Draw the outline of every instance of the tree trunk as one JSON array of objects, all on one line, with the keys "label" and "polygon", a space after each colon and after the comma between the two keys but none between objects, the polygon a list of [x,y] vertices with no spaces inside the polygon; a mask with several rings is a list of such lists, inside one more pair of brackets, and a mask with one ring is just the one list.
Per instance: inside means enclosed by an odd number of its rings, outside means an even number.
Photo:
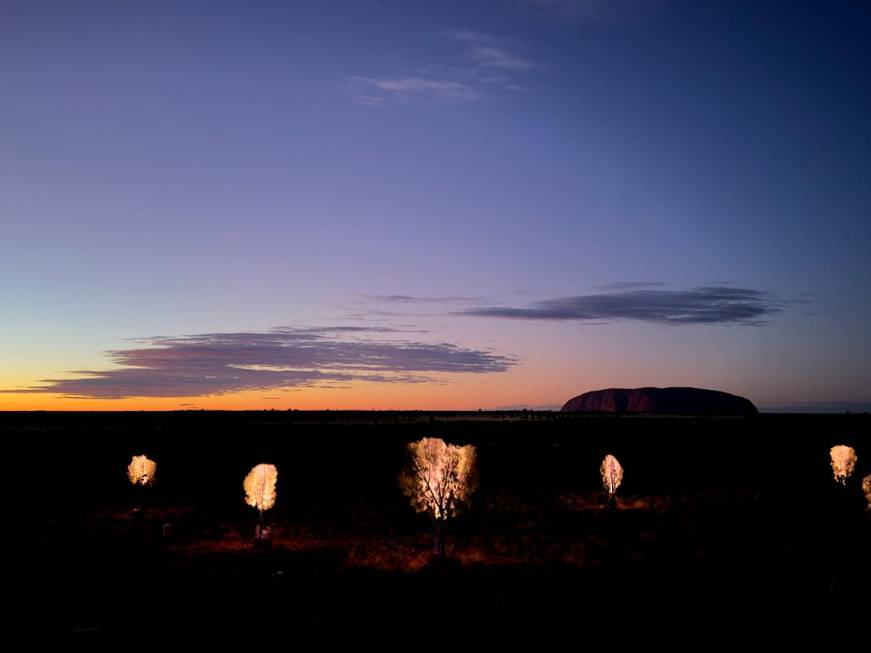
[{"label": "tree trunk", "polygon": [[255,527],[255,545],[262,545],[264,542],[264,524],[263,511],[259,509],[258,521]]},{"label": "tree trunk", "polygon": [[445,559],[445,525],[443,520],[436,520],[435,527],[433,552],[438,554],[440,561]]}]

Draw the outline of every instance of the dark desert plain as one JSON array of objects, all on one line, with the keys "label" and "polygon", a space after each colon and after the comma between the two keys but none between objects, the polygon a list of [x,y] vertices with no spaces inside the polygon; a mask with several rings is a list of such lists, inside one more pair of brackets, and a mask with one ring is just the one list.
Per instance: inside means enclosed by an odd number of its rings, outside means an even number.
[{"label": "dark desert plain", "polygon": [[[579,619],[703,614],[713,619],[769,620],[783,610],[832,607],[863,609],[871,579],[871,518],[857,480],[869,472],[869,414],[813,415],[761,414],[750,417],[682,417],[519,412],[192,411],[188,412],[2,413],[0,430],[18,501],[4,543],[7,576],[19,581],[25,621],[38,623],[41,630],[97,634],[131,633],[145,623],[149,634],[180,632],[280,634],[290,628],[327,629],[349,622],[413,629],[423,611],[438,608],[471,624],[575,623]],[[467,511],[449,524],[445,560],[434,554],[432,522],[411,509],[397,482],[407,443],[426,435],[477,447],[480,484]],[[275,533],[268,547],[254,542],[257,513],[243,503],[242,480],[252,465],[268,460],[278,467],[277,502],[265,517]],[[156,484],[138,496],[128,482],[125,468],[132,454],[145,452],[158,463]],[[845,441],[860,453],[856,470],[844,488],[833,480],[828,449]],[[607,504],[597,466],[609,451],[620,459],[626,472],[615,506]]]}]

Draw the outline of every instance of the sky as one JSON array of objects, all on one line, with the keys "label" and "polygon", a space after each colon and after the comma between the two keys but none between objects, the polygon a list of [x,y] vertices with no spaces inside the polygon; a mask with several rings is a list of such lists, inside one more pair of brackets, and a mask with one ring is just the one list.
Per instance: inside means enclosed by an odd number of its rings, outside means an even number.
[{"label": "sky", "polygon": [[0,410],[115,410],[213,408],[460,409],[558,406],[579,393],[606,387],[699,386],[745,395],[765,410],[843,411],[871,409],[871,6],[860,2],[686,2],[661,0],[221,1],[90,0],[70,2],[1,0],[0,5]]}]

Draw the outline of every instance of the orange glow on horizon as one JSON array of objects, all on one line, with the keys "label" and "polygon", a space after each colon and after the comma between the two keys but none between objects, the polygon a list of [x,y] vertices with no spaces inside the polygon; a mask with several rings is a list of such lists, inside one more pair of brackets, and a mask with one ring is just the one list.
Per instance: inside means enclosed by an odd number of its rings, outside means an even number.
[{"label": "orange glow on horizon", "polygon": [[[340,387],[324,387],[278,388],[194,397],[135,397],[118,399],[76,398],[53,394],[33,393],[16,393],[0,394],[0,411],[129,411],[222,410],[328,410],[466,410],[491,409],[509,406],[531,406],[550,405],[558,407],[570,396],[577,394],[572,383],[555,379],[544,370],[540,374],[529,371],[512,370],[504,373],[475,376],[445,375],[436,382],[404,383],[389,384],[383,383],[350,382]],[[6,388],[16,387],[10,383]]]}]

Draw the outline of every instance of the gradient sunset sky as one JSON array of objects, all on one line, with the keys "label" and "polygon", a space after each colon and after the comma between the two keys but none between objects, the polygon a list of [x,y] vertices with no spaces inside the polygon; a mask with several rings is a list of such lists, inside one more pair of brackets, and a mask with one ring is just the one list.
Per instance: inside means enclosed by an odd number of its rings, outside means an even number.
[{"label": "gradient sunset sky", "polygon": [[666,0],[258,1],[2,1],[0,21],[0,409],[369,408],[461,409],[558,406],[573,395],[596,388],[689,385],[735,392],[770,410],[869,410],[871,396],[871,2],[670,2]]}]

